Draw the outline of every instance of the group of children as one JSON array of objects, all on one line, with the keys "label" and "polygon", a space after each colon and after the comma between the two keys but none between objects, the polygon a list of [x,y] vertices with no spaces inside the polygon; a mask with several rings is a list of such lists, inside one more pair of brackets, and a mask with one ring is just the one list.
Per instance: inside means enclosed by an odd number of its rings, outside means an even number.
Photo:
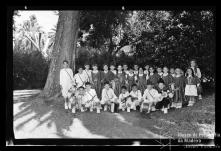
[{"label": "group of children", "polygon": [[[117,70],[115,70],[115,66],[111,63],[109,71],[108,65],[103,65],[103,71],[99,71],[96,64],[92,65],[93,70],[90,70],[90,65],[85,63],[85,70],[81,67],[78,68],[78,72],[74,76],[72,71],[68,72],[66,71],[72,70],[68,66],[68,62],[64,60],[64,67],[60,73],[60,84],[62,88],[62,94],[65,99],[65,109],[71,109],[74,114],[78,110],[82,112],[88,110],[92,111],[95,109],[99,114],[103,108],[104,111],[110,110],[112,112],[138,110],[142,112],[150,113],[150,111],[160,110],[167,114],[169,108],[180,108],[185,104],[192,106],[198,99],[202,99],[201,92],[202,94],[202,89],[200,83],[201,74],[195,60],[192,60],[185,74],[180,68],[170,68],[170,70],[166,67],[162,68],[158,67],[155,72],[154,68],[146,65],[144,69],[135,64],[133,68],[129,68],[126,64],[117,66]],[[66,79],[70,79],[69,82],[66,80],[67,85],[63,84]]]}]

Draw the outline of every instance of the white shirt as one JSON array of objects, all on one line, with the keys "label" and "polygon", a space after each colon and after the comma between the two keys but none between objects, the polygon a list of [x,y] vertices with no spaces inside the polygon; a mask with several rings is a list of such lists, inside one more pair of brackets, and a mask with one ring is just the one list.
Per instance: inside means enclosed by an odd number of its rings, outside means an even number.
[{"label": "white shirt", "polygon": [[169,74],[167,73],[163,73],[163,76],[167,76]]},{"label": "white shirt", "polygon": [[137,100],[141,100],[142,99],[142,95],[140,90],[135,91],[134,93],[133,89],[130,93],[131,96],[137,98],[139,99]]},{"label": "white shirt", "polygon": [[162,94],[159,94],[157,90],[152,88],[151,90],[146,89],[144,92],[143,98],[144,100],[144,102],[153,102],[157,100],[161,95]]},{"label": "white shirt", "polygon": [[147,74],[148,76],[149,72],[148,70],[144,70],[144,74]]},{"label": "white shirt", "polygon": [[121,100],[129,96],[129,92],[127,91],[123,94],[122,92],[119,96],[119,100]]},{"label": "white shirt", "polygon": [[135,70],[134,73],[136,75],[138,75],[139,71]]},{"label": "white shirt", "polygon": [[162,78],[163,72],[159,73],[158,73]]},{"label": "white shirt", "polygon": [[97,95],[95,89],[90,89],[89,91],[85,90],[84,100],[85,99],[87,101],[93,99],[91,98],[96,99],[97,99]]},{"label": "white shirt", "polygon": [[132,73],[133,74],[130,73],[127,75],[131,77],[135,75]]},{"label": "white shirt", "polygon": [[93,73],[98,73],[98,70],[92,70]]},{"label": "white shirt", "polygon": [[109,88],[107,91],[105,88],[102,90],[102,101],[112,100],[117,98],[113,90],[114,89]]},{"label": "white shirt", "polygon": [[175,74],[171,74],[173,78],[174,76],[175,78]]},{"label": "white shirt", "polygon": [[71,88],[72,84],[72,82],[74,82],[73,72],[72,69],[68,68],[64,68],[60,70],[60,85],[61,85],[63,89],[68,89],[69,90]]},{"label": "white shirt", "polygon": [[78,73],[76,74],[75,74],[74,78],[77,85],[77,87],[84,86],[85,82],[87,81],[87,77],[85,77],[85,74],[81,73],[83,74]]},{"label": "white shirt", "polygon": [[90,70],[84,70],[83,73],[87,80],[86,81],[90,82],[92,78],[92,73],[91,75],[92,71]]},{"label": "white shirt", "polygon": [[112,72],[113,72],[116,76],[117,72],[116,70],[109,70]]}]

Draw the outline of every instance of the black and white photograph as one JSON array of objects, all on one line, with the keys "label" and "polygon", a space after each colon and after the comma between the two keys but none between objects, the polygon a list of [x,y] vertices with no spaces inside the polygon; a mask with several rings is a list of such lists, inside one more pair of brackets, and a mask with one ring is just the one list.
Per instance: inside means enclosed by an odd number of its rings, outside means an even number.
[{"label": "black and white photograph", "polygon": [[[159,140],[176,140],[176,145],[182,145],[184,149],[187,144],[203,144],[201,140],[209,140],[207,145],[215,147],[214,139],[218,134],[215,130],[215,83],[216,27],[215,12],[214,8],[191,9],[128,9],[123,5],[117,9],[95,10],[86,9],[80,10],[34,10],[27,7],[13,10],[12,23],[12,37],[11,35],[13,62],[13,98],[12,102],[14,139],[60,139],[86,139],[107,140],[127,139],[157,140],[159,145],[169,146],[173,147],[173,143],[168,145],[162,144]],[[139,145],[140,141],[134,141],[134,145]]]}]

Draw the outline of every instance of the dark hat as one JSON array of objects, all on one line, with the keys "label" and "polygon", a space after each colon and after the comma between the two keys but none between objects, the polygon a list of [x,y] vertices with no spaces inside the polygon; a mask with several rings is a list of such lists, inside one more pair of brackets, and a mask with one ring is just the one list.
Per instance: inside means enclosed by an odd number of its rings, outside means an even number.
[{"label": "dark hat", "polygon": [[127,89],[127,87],[123,85],[121,88],[122,89]]},{"label": "dark hat", "polygon": [[164,81],[161,77],[158,81],[158,83],[163,83],[164,85]]},{"label": "dark hat", "polygon": [[85,89],[83,88],[85,87],[81,86],[77,89],[82,89],[80,88]]},{"label": "dark hat", "polygon": [[153,83],[149,80],[148,79],[146,85],[153,85]]},{"label": "dark hat", "polygon": [[134,83],[133,85],[132,83],[132,87],[137,87],[137,84]]},{"label": "dark hat", "polygon": [[106,82],[105,80],[104,85],[108,84],[109,85],[111,84],[107,81]]}]

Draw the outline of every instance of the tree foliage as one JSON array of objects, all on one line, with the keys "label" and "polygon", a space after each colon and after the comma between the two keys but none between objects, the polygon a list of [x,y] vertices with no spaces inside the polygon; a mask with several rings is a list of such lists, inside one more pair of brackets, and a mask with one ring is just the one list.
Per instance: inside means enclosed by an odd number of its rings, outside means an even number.
[{"label": "tree foliage", "polygon": [[[146,64],[157,66],[179,67],[185,70],[189,65],[190,59],[196,59],[204,77],[214,79],[215,75],[215,49],[216,44],[215,33],[215,17],[212,11],[207,10],[203,11],[198,10],[196,11],[162,11],[158,10],[140,11],[119,11],[81,11],[78,39],[79,43],[76,56],[76,66],[82,65],[87,61],[101,65],[105,63],[109,63],[113,61],[117,64],[127,63],[130,65],[136,63],[142,66]],[[21,33],[27,33],[31,31],[29,28],[35,20],[30,18],[29,23],[26,24],[28,28],[20,32],[20,38],[16,37],[17,47],[14,47],[14,50],[25,50],[32,51],[36,48],[30,46],[31,42],[24,38]],[[50,43],[47,49],[48,54],[50,54],[50,49],[53,44],[55,32],[50,34]],[[42,38],[42,47],[46,42],[46,38]],[[19,31],[20,27],[16,27],[16,31]],[[35,27],[36,31],[40,30],[40,28]],[[125,51],[125,45],[129,49]],[[60,11],[55,13],[59,15]]]}]

